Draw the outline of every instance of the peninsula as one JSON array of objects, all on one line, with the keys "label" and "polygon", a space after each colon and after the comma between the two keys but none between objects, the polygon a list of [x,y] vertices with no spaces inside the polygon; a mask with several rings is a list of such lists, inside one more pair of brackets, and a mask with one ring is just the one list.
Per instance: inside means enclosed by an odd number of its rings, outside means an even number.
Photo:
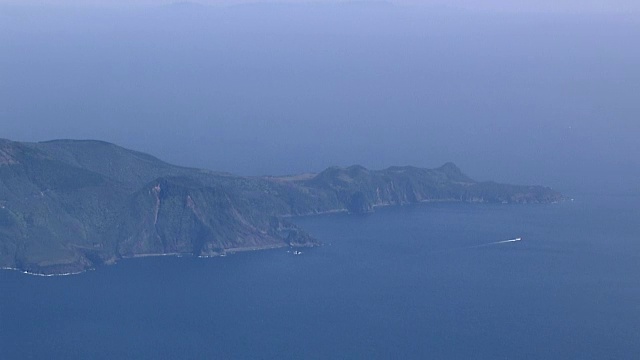
[{"label": "peninsula", "polygon": [[283,247],[307,247],[319,245],[318,241],[289,221],[288,217],[340,211],[355,213],[372,212],[375,207],[434,201],[497,203],[548,203],[564,200],[563,195],[547,187],[506,185],[492,182],[478,182],[466,176],[451,162],[433,170],[411,167],[392,167],[382,170],[370,170],[361,166],[331,167],[319,173],[282,177],[248,177],[172,165],[149,155],[100,141],[59,140],[35,143],[16,142],[0,139],[0,268],[14,269],[37,274],[61,274],[79,272],[129,257],[175,254],[191,254],[195,256],[215,256],[237,251]]}]

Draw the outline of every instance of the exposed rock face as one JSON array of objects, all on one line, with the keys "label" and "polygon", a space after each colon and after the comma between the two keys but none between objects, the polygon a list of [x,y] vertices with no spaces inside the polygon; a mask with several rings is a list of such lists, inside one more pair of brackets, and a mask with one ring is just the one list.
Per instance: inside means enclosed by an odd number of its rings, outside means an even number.
[{"label": "exposed rock face", "polygon": [[0,166],[5,165],[17,164],[18,163],[14,156],[12,147],[7,144],[4,144],[0,142]]},{"label": "exposed rock face", "polygon": [[422,169],[411,167],[394,167],[377,171],[358,166],[344,168],[332,167],[318,174],[288,177],[244,177],[170,165],[151,156],[99,141],[76,141],[64,140],[39,143],[22,143],[0,140],[0,266],[47,274],[76,272],[125,257],[165,254],[192,254],[196,256],[211,256],[236,251],[287,246],[316,246],[318,242],[301,229],[286,220],[286,216],[348,210],[353,213],[372,212],[376,206],[435,201],[498,202],[552,202],[562,200],[562,195],[548,188],[532,186],[516,186],[474,181],[466,176],[453,164],[449,163],[438,169]]}]

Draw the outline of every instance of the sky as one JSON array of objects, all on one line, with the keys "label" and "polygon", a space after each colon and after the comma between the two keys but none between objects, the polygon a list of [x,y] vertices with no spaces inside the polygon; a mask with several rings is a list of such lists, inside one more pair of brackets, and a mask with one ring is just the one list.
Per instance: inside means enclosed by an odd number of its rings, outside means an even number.
[{"label": "sky", "polygon": [[630,1],[523,1],[451,2],[447,5],[368,2],[293,4],[254,4],[239,6],[201,6],[190,4],[123,6],[57,6],[73,4],[62,0],[17,5],[6,0],[0,0],[0,137],[24,141],[40,141],[58,138],[99,139],[150,153],[170,162],[248,175],[287,174],[321,170],[327,166],[359,164],[373,169],[405,164],[432,168],[452,160],[474,179],[529,184],[544,184],[572,194],[601,192],[640,193],[640,61],[638,5]]},{"label": "sky", "polygon": [[165,0],[0,0],[0,4],[22,4],[78,6],[135,6],[164,5],[178,3],[191,3],[212,6],[224,6],[241,4],[268,3],[294,3],[298,4],[321,3],[330,3],[335,4],[361,2],[385,2],[397,5],[425,5],[430,6],[434,5],[477,10],[494,11],[520,11],[569,12],[621,12],[640,11],[640,3],[635,0],[499,0],[375,0],[371,1],[365,0],[207,0],[187,1]]}]

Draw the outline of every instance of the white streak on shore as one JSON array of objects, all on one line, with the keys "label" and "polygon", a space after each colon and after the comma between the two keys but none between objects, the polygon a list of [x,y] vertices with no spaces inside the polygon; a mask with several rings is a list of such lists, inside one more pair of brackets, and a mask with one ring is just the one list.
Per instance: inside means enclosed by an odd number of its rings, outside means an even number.
[{"label": "white streak on shore", "polygon": [[77,272],[73,272],[58,274],[49,274],[35,273],[27,271],[20,269],[8,267],[2,267],[0,270],[18,271],[19,272],[27,275],[43,277],[69,276],[81,274],[94,269],[90,269]]}]

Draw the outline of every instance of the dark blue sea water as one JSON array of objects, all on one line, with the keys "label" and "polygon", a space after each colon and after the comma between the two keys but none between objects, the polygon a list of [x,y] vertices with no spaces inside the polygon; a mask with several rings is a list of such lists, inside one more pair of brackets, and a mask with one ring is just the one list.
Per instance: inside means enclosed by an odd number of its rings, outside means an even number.
[{"label": "dark blue sea water", "polygon": [[[600,197],[553,205],[498,205],[436,204],[380,209],[374,214],[362,216],[336,215],[300,218],[295,221],[327,244],[323,247],[306,250],[299,257],[280,249],[207,259],[166,257],[128,260],[77,276],[42,278],[11,271],[0,271],[0,359],[176,359],[180,358],[315,359],[637,359],[640,355],[640,198]],[[521,242],[485,245],[522,236]]]}]

